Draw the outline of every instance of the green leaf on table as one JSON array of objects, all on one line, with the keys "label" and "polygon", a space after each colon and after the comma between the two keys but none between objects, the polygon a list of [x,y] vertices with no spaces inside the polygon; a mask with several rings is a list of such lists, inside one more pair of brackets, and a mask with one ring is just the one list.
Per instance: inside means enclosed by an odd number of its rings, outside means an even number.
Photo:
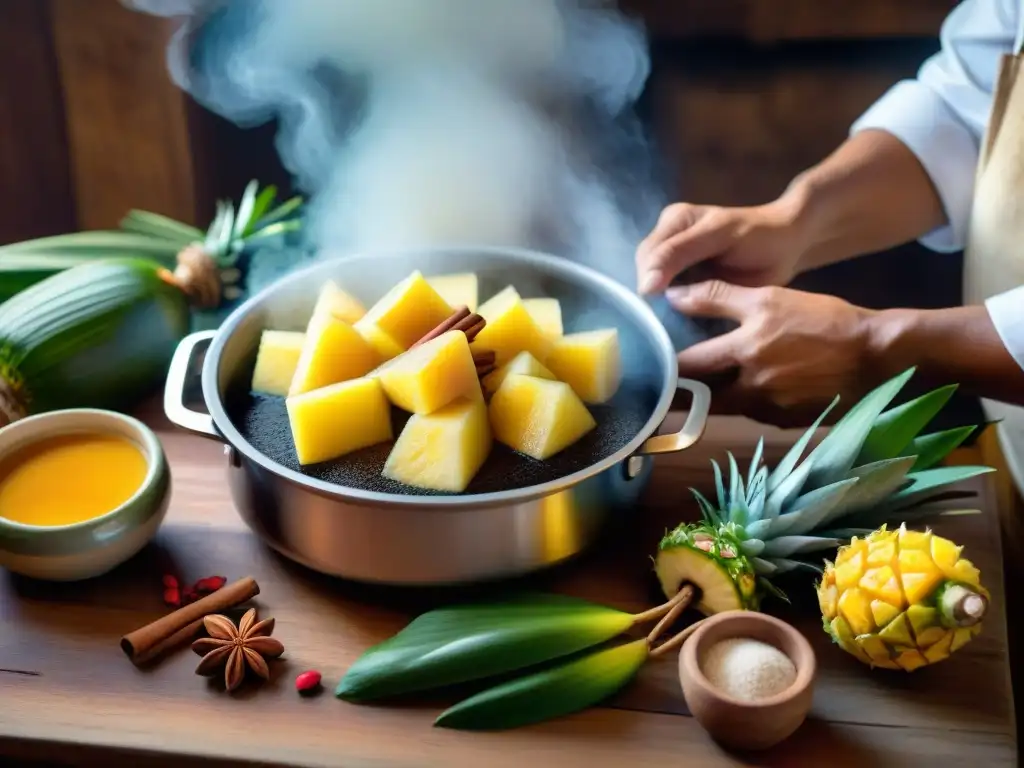
[{"label": "green leaf on table", "polygon": [[867,464],[904,455],[904,451],[921,431],[944,407],[957,389],[957,385],[953,384],[929,392],[915,399],[892,408],[882,413],[876,420],[865,440],[855,464]]},{"label": "green leaf on table", "polygon": [[202,241],[204,234],[201,230],[157,213],[133,209],[120,221],[120,228],[125,231],[164,239],[176,243],[180,249],[193,243]]},{"label": "green leaf on table", "polygon": [[250,227],[257,197],[257,192],[259,186],[257,180],[251,180],[244,190],[242,197],[239,202],[232,235],[233,239],[242,239]]},{"label": "green leaf on table", "polygon": [[449,708],[435,720],[437,726],[469,730],[495,730],[519,727],[570,714],[600,703],[629,683],[649,656],[646,640],[640,640],[593,652],[485,690]]},{"label": "green leaf on table", "polygon": [[562,595],[543,594],[526,596],[497,603],[475,604],[438,609],[419,616],[398,634],[366,651],[350,668],[337,686],[336,696],[351,701],[367,701],[407,694],[495,676],[571,654],[606,641],[628,629],[633,623],[633,615],[587,601]]},{"label": "green leaf on table", "polygon": [[100,258],[127,256],[145,256],[157,258],[173,259],[179,249],[176,244],[166,240],[136,233],[113,230],[96,230],[52,236],[0,246],[0,261],[13,256],[45,255],[50,256],[71,256],[76,255]]}]

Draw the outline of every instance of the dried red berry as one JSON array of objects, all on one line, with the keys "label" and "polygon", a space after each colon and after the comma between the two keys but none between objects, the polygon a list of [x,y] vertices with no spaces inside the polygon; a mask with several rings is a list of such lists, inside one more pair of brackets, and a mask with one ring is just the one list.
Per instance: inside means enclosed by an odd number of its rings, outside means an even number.
[{"label": "dried red berry", "polygon": [[179,583],[177,577],[172,574],[165,574],[162,578],[162,582],[164,587],[168,589],[175,588],[179,588]]},{"label": "dried red berry", "polygon": [[295,686],[297,691],[301,694],[306,694],[314,692],[319,689],[321,682],[321,674],[317,671],[313,670],[309,670],[298,675],[295,680]]},{"label": "dried red berry", "polygon": [[182,596],[185,603],[190,603],[194,602],[199,599],[198,593],[193,589],[186,589]]},{"label": "dried red berry", "polygon": [[223,587],[226,583],[226,577],[220,576],[210,576],[198,580],[193,587],[197,592],[213,592]]},{"label": "dried red berry", "polygon": [[164,590],[163,598],[166,604],[173,607],[179,607],[181,604],[181,595],[179,589],[176,587],[171,587]]}]

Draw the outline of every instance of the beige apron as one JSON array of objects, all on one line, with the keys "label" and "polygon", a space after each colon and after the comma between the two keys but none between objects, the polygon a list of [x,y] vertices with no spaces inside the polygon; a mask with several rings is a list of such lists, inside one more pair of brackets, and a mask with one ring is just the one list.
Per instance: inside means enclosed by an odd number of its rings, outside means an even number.
[{"label": "beige apron", "polygon": [[[982,143],[964,262],[964,304],[980,304],[990,297],[1024,284],[1024,57],[1019,53],[1002,57],[989,124]],[[989,418],[1002,420],[994,430],[1006,465],[1019,492],[1024,494],[1024,408],[986,400],[982,402]]]}]

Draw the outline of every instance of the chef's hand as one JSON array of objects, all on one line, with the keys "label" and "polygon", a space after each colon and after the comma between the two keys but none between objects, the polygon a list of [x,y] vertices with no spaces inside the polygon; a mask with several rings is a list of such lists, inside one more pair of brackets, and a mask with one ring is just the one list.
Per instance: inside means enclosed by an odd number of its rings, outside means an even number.
[{"label": "chef's hand", "polygon": [[636,255],[639,291],[643,294],[662,293],[677,276],[688,270],[701,279],[717,278],[740,286],[785,285],[794,277],[803,252],[807,249],[796,221],[798,206],[784,195],[778,200],[762,206],[729,208],[678,203],[664,209],[654,229],[640,245]]},{"label": "chef's hand", "polygon": [[810,423],[838,393],[846,403],[854,402],[879,382],[874,359],[876,312],[849,304],[838,298],[776,287],[750,288],[713,280],[669,289],[666,295],[673,306],[685,315],[733,319],[740,324],[735,330],[699,343],[678,354],[679,372],[682,377],[704,379],[733,374],[726,386],[716,388],[712,399],[716,411],[740,414],[783,427]]}]

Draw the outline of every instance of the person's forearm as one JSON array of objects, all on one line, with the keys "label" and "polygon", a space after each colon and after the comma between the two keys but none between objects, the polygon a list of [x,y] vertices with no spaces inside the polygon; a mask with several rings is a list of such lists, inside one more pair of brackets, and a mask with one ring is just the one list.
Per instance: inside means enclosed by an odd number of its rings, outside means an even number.
[{"label": "person's forearm", "polygon": [[945,222],[945,215],[941,201],[929,177],[915,155],[899,140],[887,132],[871,130],[855,134],[825,160],[796,177],[777,203],[790,211],[803,240],[804,247],[799,269],[804,271],[860,255],[884,250],[917,238]]},{"label": "person's forearm", "polygon": [[966,390],[976,395],[1024,405],[1024,371],[1006,349],[984,305],[937,310],[896,309],[873,312],[867,320],[869,357],[879,369],[873,373],[884,378],[890,378],[912,366],[916,367],[918,376],[935,385],[958,383]]}]

